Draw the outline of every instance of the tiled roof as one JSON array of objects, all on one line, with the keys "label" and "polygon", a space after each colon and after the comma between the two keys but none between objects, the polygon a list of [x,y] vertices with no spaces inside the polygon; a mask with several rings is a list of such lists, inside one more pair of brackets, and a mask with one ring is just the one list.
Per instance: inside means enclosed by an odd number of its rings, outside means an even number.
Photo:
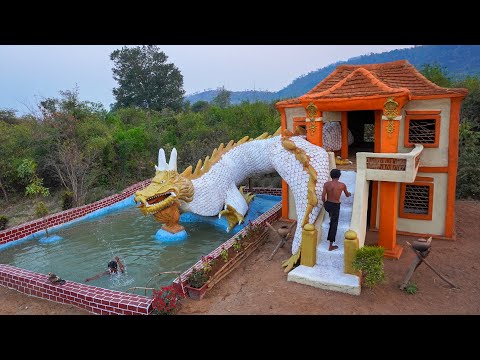
[{"label": "tiled roof", "polygon": [[443,88],[433,83],[427,79],[419,72],[406,59],[394,62],[378,64],[354,65],[340,65],[328,76],[311,90],[304,95],[298,98],[282,101],[277,104],[300,104],[302,100],[334,99],[351,98],[359,98],[378,95],[383,96],[394,96],[395,94],[408,93],[412,96],[443,96],[448,97],[454,95],[466,95],[467,89]]},{"label": "tiled roof", "polygon": [[324,98],[361,97],[377,95],[383,95],[388,96],[408,92],[408,89],[402,87],[394,88],[391,87],[381,81],[370,72],[363,67],[359,67],[350,73],[344,78],[331,87],[320,92],[312,90],[307,94],[309,98]]}]

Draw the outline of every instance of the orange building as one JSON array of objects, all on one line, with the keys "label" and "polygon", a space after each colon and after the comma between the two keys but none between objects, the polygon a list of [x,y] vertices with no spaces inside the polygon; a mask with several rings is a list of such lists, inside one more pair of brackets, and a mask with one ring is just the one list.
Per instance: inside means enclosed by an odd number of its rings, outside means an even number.
[{"label": "orange building", "polygon": [[[325,122],[340,121],[342,132],[342,147],[339,155],[343,158],[350,158],[354,163],[357,174],[356,193],[353,205],[351,228],[357,232],[362,246],[367,229],[379,230],[379,245],[385,248],[386,257],[399,258],[403,249],[396,244],[396,233],[454,239],[455,199],[459,135],[459,119],[461,102],[467,94],[467,89],[442,88],[429,81],[406,60],[388,63],[361,65],[341,65],[310,91],[297,98],[278,102],[276,106],[281,115],[281,127],[293,132],[298,124],[306,128],[308,141],[322,146],[322,127]],[[291,204],[293,198],[289,193],[288,185],[283,181],[283,218],[295,217]],[[347,130],[351,131],[355,139],[350,147],[347,142]]]}]

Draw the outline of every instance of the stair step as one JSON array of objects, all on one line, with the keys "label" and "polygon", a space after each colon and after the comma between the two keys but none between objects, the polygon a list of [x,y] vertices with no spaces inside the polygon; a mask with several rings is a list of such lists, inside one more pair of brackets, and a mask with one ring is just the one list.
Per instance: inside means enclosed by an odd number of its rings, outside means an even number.
[{"label": "stair step", "polygon": [[361,291],[360,280],[358,276],[344,273],[335,267],[314,265],[314,267],[309,267],[301,265],[288,273],[287,280],[323,289],[328,290],[346,293],[354,295],[360,295]]},{"label": "stair step", "polygon": [[330,244],[327,239],[330,220],[328,214],[325,215],[324,220],[322,224],[320,237],[321,241],[317,246],[317,264],[324,264],[327,266],[339,266],[340,261],[342,264],[341,269],[343,269],[344,245],[343,247],[344,237],[344,233],[349,229],[353,208],[353,202],[356,177],[356,172],[352,171],[343,171],[341,177],[341,181],[345,183],[352,194],[352,196],[348,198],[342,198],[342,204],[341,204],[339,220],[335,242],[335,244],[339,248],[333,251],[327,251]]},{"label": "stair step", "polygon": [[330,243],[327,239],[330,221],[328,214],[326,214],[320,230],[322,234],[319,234],[321,240],[317,246],[316,264],[314,267],[300,266],[289,272],[287,280],[323,289],[347,293],[355,295],[360,295],[361,290],[360,281],[357,275],[344,274],[344,233],[349,229],[353,208],[353,201],[355,188],[356,174],[354,171],[342,171],[341,181],[345,183],[352,196],[348,198],[342,198],[339,220],[335,244],[339,248],[332,251],[328,251]]}]

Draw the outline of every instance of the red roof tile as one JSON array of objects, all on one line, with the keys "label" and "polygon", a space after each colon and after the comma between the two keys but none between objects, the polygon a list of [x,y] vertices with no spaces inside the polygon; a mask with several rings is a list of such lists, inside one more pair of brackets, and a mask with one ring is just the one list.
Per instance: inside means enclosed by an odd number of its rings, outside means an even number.
[{"label": "red roof tile", "polygon": [[379,95],[392,96],[396,94],[409,92],[407,88],[401,87],[393,88],[382,82],[369,71],[362,67],[359,67],[346,76],[345,78],[326,90],[319,92],[313,92],[313,90],[306,94],[306,97],[311,98],[342,98],[361,97]]},{"label": "red roof tile", "polygon": [[387,96],[393,96],[400,93],[408,93],[412,96],[445,96],[466,95],[467,89],[447,88],[443,88],[433,83],[427,79],[419,72],[406,59],[394,62],[378,64],[354,65],[340,65],[328,76],[311,90],[304,95],[297,98],[279,102],[278,105],[300,104],[302,100],[335,99],[350,98],[359,98],[378,95]]}]

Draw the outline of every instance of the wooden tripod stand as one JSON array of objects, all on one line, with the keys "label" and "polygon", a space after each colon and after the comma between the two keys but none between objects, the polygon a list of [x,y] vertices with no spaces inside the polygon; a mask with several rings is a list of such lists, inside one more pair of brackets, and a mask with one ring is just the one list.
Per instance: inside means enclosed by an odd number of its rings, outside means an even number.
[{"label": "wooden tripod stand", "polygon": [[422,239],[415,240],[411,245],[407,240],[407,244],[409,245],[416,255],[415,259],[412,262],[409,267],[402,283],[400,286],[400,290],[404,290],[408,283],[414,272],[418,267],[421,263],[425,263],[429,268],[443,280],[449,284],[453,288],[459,288],[443,276],[430,264],[426,260],[426,258],[429,254],[431,250],[431,244],[432,236],[428,240]]},{"label": "wooden tripod stand", "polygon": [[296,223],[296,221],[292,223],[281,233],[267,222],[266,221],[267,226],[271,229],[280,241],[270,256],[269,255],[268,261],[272,260],[274,256],[279,249],[284,246],[289,237],[292,233],[293,232],[292,230]]}]

